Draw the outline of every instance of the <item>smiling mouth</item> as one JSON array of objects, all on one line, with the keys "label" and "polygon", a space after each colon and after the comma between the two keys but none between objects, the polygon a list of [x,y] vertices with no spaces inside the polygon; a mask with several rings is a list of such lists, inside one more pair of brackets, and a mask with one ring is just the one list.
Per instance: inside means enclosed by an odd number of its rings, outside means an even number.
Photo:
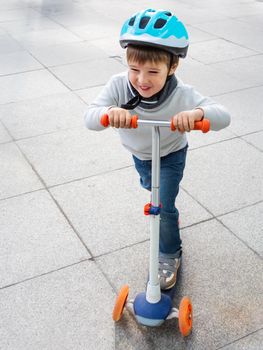
[{"label": "smiling mouth", "polygon": [[150,87],[146,87],[140,86],[139,87],[142,91],[146,91],[150,89]]}]

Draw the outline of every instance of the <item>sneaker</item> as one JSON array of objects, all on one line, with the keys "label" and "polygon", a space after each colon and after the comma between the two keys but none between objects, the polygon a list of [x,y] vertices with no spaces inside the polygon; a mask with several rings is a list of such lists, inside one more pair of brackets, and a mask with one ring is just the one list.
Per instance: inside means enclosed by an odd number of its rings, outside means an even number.
[{"label": "sneaker", "polygon": [[170,289],[176,284],[177,272],[180,266],[181,258],[182,257],[176,258],[169,258],[160,256],[159,259],[159,275],[160,285],[162,290],[166,290]]}]

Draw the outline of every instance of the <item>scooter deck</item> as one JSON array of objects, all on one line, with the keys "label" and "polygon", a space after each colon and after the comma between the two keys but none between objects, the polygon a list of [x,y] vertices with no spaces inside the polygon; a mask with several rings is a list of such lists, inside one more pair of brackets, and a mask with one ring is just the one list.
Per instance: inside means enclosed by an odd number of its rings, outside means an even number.
[{"label": "scooter deck", "polygon": [[170,296],[170,298],[172,301],[175,296],[176,292],[176,285],[174,286],[170,289],[166,290],[161,290],[161,293],[167,295],[169,298]]}]

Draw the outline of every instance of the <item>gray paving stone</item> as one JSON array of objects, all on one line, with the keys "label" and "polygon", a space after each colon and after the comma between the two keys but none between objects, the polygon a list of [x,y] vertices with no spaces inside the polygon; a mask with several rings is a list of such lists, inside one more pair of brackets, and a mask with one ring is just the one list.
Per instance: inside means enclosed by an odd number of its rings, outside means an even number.
[{"label": "gray paving stone", "polygon": [[176,207],[178,208],[180,217],[179,219],[180,221],[180,227],[183,228],[186,226],[189,226],[197,223],[203,220],[207,220],[213,216],[205,209],[199,204],[188,194],[182,189],[181,189],[176,200]]},{"label": "gray paving stone", "polygon": [[[219,218],[224,224],[250,247],[259,254],[263,257],[262,227],[263,225],[263,203],[259,203],[254,205],[228,214]],[[261,182],[261,187],[257,190],[262,193],[263,187]]]},{"label": "gray paving stone", "polygon": [[28,164],[15,144],[11,143],[6,144],[1,144],[0,147],[1,180],[0,193],[0,199],[39,189],[43,187],[43,186],[36,175],[33,171],[29,164]]},{"label": "gray paving stone", "polygon": [[13,102],[45,96],[58,93],[63,93],[68,92],[68,89],[60,82],[49,72],[45,70],[40,70],[38,71],[21,73],[21,74],[0,77],[0,90],[1,88],[0,104],[4,104]]},{"label": "gray paving stone", "polygon": [[60,28],[56,29],[49,29],[23,33],[22,34],[14,33],[12,35],[22,46],[29,49],[32,48],[41,48],[45,47],[46,49],[50,46],[55,45],[66,43],[78,42],[82,40],[73,34],[69,31],[64,28]]},{"label": "gray paving stone", "polygon": [[[103,1],[99,2],[95,0],[89,1],[88,6],[86,6],[87,2],[85,0],[81,0],[84,6],[79,7],[84,11],[93,11],[99,15],[95,22],[99,23],[100,20],[102,26],[105,21],[111,20],[109,21],[115,21],[118,25],[119,31],[121,28],[121,26],[127,18],[129,18],[132,14],[136,13],[142,9],[145,8],[141,2],[139,7],[137,1],[129,1],[129,6],[122,6],[119,0],[114,0],[110,1],[110,9],[108,0],[106,3],[107,9],[106,11],[105,4]],[[150,6],[148,1],[147,9]]]},{"label": "gray paving stone", "polygon": [[83,89],[79,90],[75,90],[75,93],[79,96],[80,96],[82,100],[89,104],[93,102],[94,100],[102,90],[103,89],[103,85],[98,87]]},{"label": "gray paving stone", "polygon": [[[139,186],[139,179],[137,174],[133,167],[118,172],[114,171],[108,174],[102,175],[98,177],[54,188],[51,191],[79,231],[90,249],[96,255],[102,254],[149,238],[149,224],[147,219],[143,214],[143,207],[150,200],[149,193]],[[208,219],[212,216],[186,193],[182,190],[178,198],[177,206],[180,211],[180,223],[181,227],[193,224],[202,220]]]},{"label": "gray paving stone", "polygon": [[261,106],[262,102],[263,87],[257,87],[255,88],[247,89],[242,91],[238,91],[226,94],[227,95],[217,96],[216,99],[218,102],[223,104],[229,111],[231,115],[231,123],[228,129],[238,135],[243,135],[263,130],[263,122],[261,108],[258,107]]},{"label": "gray paving stone", "polygon": [[20,19],[24,17],[25,17],[29,20],[33,18],[37,18],[41,16],[38,12],[33,9],[28,7],[29,8],[18,8],[5,10],[3,9],[0,14],[0,22],[13,21]]},{"label": "gray paving stone", "polygon": [[0,229],[1,233],[0,244],[0,276],[0,288],[27,279],[80,261],[89,258],[90,256],[77,236],[47,193],[43,191],[38,191],[33,193],[9,199],[4,201],[0,201]]},{"label": "gray paving stone", "polygon": [[[216,37],[216,36],[200,30],[188,24],[187,29],[189,36],[190,43],[189,50],[191,49],[192,51],[192,45],[193,43],[202,42],[215,39]],[[188,52],[191,53],[191,51]]]},{"label": "gray paving stone", "polygon": [[[215,215],[223,214],[257,202],[262,200],[262,168],[263,164],[262,159],[262,153],[242,140],[236,139],[208,146],[204,148],[197,149],[189,152],[188,157],[187,165],[182,184],[182,188],[187,190],[192,196]],[[253,172],[249,170],[253,168]]]},{"label": "gray paving stone", "polygon": [[3,10],[12,10],[14,9],[26,7],[25,4],[22,3],[22,1],[18,3],[16,0],[11,0],[7,2],[3,1],[1,1],[0,5],[0,9]]},{"label": "gray paving stone", "polygon": [[124,50],[120,45],[118,39],[118,35],[117,37],[113,37],[109,38],[110,37],[105,38],[101,38],[94,40],[89,40],[89,41],[92,45],[96,46],[105,52],[107,55],[112,56],[119,56],[123,55],[125,51]]},{"label": "gray paving stone", "polygon": [[[46,0],[42,1],[36,0],[31,0],[30,5],[30,6],[43,14],[45,13],[48,14],[48,12],[53,13],[61,12],[66,11],[70,11],[76,5],[71,1],[73,0]],[[27,0],[22,1],[27,2]]]},{"label": "gray paving stone", "polygon": [[196,27],[209,33],[213,34],[230,41],[243,46],[249,49],[255,50],[262,53],[263,51],[263,44],[261,39],[261,35],[255,35],[254,26],[251,24],[246,23],[233,19],[226,19],[228,20],[223,20],[204,23],[206,22],[199,22]]},{"label": "gray paving stone", "polygon": [[238,20],[241,19],[238,17],[242,16],[246,16],[248,18],[253,15],[262,14],[263,12],[262,3],[261,5],[261,0],[256,0],[258,1],[249,1],[245,3],[240,3],[240,1],[235,1],[235,3],[231,2],[232,3],[225,1],[225,3],[221,3],[223,6],[222,10],[226,12],[230,18],[231,17],[232,17]]},{"label": "gray paving stone", "polygon": [[3,143],[8,142],[12,140],[11,136],[10,136],[5,128],[2,124],[1,122],[0,124],[0,144]]},{"label": "gray paving stone", "polygon": [[[115,333],[117,349],[122,349],[126,348],[139,350],[146,349],[157,349],[161,348],[172,349],[176,346],[180,349],[209,349],[214,350],[256,330],[263,320],[258,310],[262,307],[261,286],[263,265],[261,260],[218,222],[214,220],[182,230],[184,256],[174,304],[177,307],[183,295],[188,295],[192,298],[194,312],[193,331],[189,338],[183,339],[179,333],[176,319],[165,323],[162,327],[152,329],[139,326],[125,310],[123,319],[116,326]],[[130,287],[130,299],[137,293],[143,291],[147,277],[148,261],[148,243],[142,243],[99,258],[98,262],[104,272],[117,289],[127,283]],[[251,283],[247,283],[248,279]]]},{"label": "gray paving stone", "polygon": [[191,132],[187,134],[188,141],[189,147],[190,150],[204,146],[216,143],[236,137],[236,135],[227,128],[219,131],[209,131],[209,133],[194,132],[194,131]]},{"label": "gray paving stone", "polygon": [[[227,62],[216,63],[211,66],[219,71],[221,71],[230,76],[236,78],[240,78],[241,80],[254,85],[255,86],[262,85],[263,79],[263,64],[262,66],[263,58],[263,54],[261,55],[257,55],[249,57],[236,59],[231,61]],[[239,73],[242,72],[242,74]]]},{"label": "gray paving stone", "polygon": [[261,31],[263,31],[262,19],[263,9],[262,5],[261,4],[261,13],[258,13],[253,15],[249,15],[249,17],[246,13],[246,15],[242,17],[238,17],[237,20],[248,23],[254,26],[254,28],[256,28]]},{"label": "gray paving stone", "polygon": [[6,34],[1,34],[0,37],[0,54],[6,54],[15,52],[24,50],[23,49],[23,47],[15,40],[8,35]]},{"label": "gray paving stone", "polygon": [[[100,59],[72,64],[63,66],[50,68],[51,71],[72,90],[83,89],[83,88],[92,87],[99,85],[106,84],[110,77],[114,74],[120,73],[125,69],[124,66],[112,58],[107,59]],[[103,67],[103,69],[100,68]]]},{"label": "gray paving stone", "polygon": [[213,96],[222,94],[248,87],[251,87],[251,83],[241,79],[241,78],[231,76],[217,69],[211,65],[209,66],[202,63],[194,60],[188,57],[186,60],[181,60],[181,62],[176,73],[178,77],[182,79],[184,83],[194,86],[200,92],[205,95]]},{"label": "gray paving stone", "polygon": [[85,25],[79,26],[68,27],[68,29],[76,35],[83,39],[88,41],[103,38],[113,38],[117,39],[119,35],[120,29],[118,25],[113,21],[109,19],[102,25],[100,24],[102,23],[85,23]]},{"label": "gray paving stone", "polygon": [[58,349],[73,350],[93,349],[114,350],[114,328],[111,318],[111,306],[113,302],[113,296],[111,288],[100,271],[93,262],[85,262],[55,272],[0,291],[0,308],[1,312],[0,329],[2,336],[0,340],[0,348],[7,350],[15,350],[26,349],[39,350],[48,349],[53,350]]},{"label": "gray paving stone", "polygon": [[220,38],[219,39],[211,40],[199,43],[193,43],[189,48],[189,56],[198,61],[207,64],[218,62],[227,61],[225,65],[228,65],[229,61],[237,58],[250,56],[256,54],[256,52],[242,47]]},{"label": "gray paving stone", "polygon": [[259,132],[257,133],[251,134],[243,137],[243,139],[247,141],[249,143],[253,145],[260,150],[263,151],[263,132]]},{"label": "gray paving stone", "polygon": [[22,17],[15,21],[2,22],[0,23],[0,27],[10,34],[20,34],[25,33],[42,30],[49,29],[61,29],[60,25],[51,20],[46,17],[39,17],[31,18],[30,21],[23,17]]},{"label": "gray paving stone", "polygon": [[51,46],[47,49],[42,46],[40,48],[36,48],[30,49],[31,53],[42,63],[47,67],[54,66],[62,65],[76,62],[87,61],[96,59],[107,58],[106,54],[101,50],[87,42],[78,42],[62,45]]},{"label": "gray paving stone", "polygon": [[[60,24],[64,27],[83,26],[89,23],[99,23],[103,24],[106,20],[105,16],[101,12],[98,16],[97,10],[90,10],[89,6],[88,8],[77,6],[72,2],[68,2],[67,4],[61,3],[56,6],[50,6],[50,4],[41,9],[41,13],[47,16],[51,19]],[[100,3],[96,2],[97,6]]]},{"label": "gray paving stone", "polygon": [[[76,182],[50,189],[52,193],[78,231],[92,253],[96,256],[143,241],[149,238],[148,225],[148,221],[143,212],[144,205],[150,201],[149,192],[141,190],[137,174],[133,168],[128,168]],[[103,165],[106,166],[106,160]]]},{"label": "gray paving stone", "polygon": [[123,148],[120,143],[118,134],[110,131],[94,132],[88,130],[84,128],[64,131],[52,134],[39,136],[34,138],[18,141],[18,143],[32,163],[34,167],[48,186],[55,185],[95,175],[130,165],[132,161],[130,155]]},{"label": "gray paving stone", "polygon": [[43,66],[28,53],[24,51],[19,51],[19,52],[7,54],[0,55],[0,76],[10,74],[28,71],[40,69],[43,69]]},{"label": "gray paving stone", "polygon": [[262,329],[249,335],[241,339],[236,341],[233,343],[226,346],[221,349],[224,350],[257,350],[261,349],[263,341],[263,331]]},{"label": "gray paving stone", "polygon": [[63,129],[74,128],[83,126],[84,122],[83,116],[87,106],[83,101],[72,93],[68,93],[66,94],[56,94],[33,99],[0,106],[0,118],[9,131],[15,139],[25,138],[56,131]]}]

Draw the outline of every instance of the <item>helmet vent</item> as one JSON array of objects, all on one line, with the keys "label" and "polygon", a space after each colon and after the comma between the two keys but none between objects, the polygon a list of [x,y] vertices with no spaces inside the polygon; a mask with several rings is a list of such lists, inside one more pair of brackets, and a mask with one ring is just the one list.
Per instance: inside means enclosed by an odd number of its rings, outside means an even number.
[{"label": "helmet vent", "polygon": [[165,23],[166,25],[167,20],[160,18],[155,22],[154,27],[156,29],[164,27]]},{"label": "helmet vent", "polygon": [[129,26],[133,26],[136,18],[136,16],[134,16],[129,20],[128,24]]},{"label": "helmet vent", "polygon": [[140,23],[139,22],[139,27],[140,29],[144,29],[148,23],[150,19],[151,18],[147,16],[143,16],[145,17],[142,17]]},{"label": "helmet vent", "polygon": [[165,15],[170,16],[168,17],[172,16],[171,12],[167,11],[169,12],[165,12]]}]

